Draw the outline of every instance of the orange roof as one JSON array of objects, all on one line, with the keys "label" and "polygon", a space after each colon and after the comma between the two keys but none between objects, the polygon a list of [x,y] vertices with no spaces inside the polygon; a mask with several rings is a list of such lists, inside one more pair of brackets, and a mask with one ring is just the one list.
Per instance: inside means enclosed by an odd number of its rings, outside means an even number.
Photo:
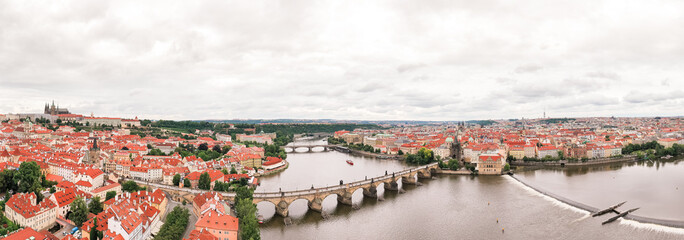
[{"label": "orange roof", "polygon": [[203,228],[199,230],[196,229],[191,232],[188,238],[183,239],[185,240],[218,240],[220,239],[213,235],[209,232],[209,231],[204,228]]},{"label": "orange roof", "polygon": [[499,161],[501,160],[501,156],[499,155],[480,155],[479,157],[480,161],[486,162],[487,161]]},{"label": "orange roof", "polygon": [[118,186],[121,186],[121,184],[117,183],[114,183],[110,184],[97,188],[92,191],[93,193],[97,193],[105,191],[107,191]]},{"label": "orange roof", "polygon": [[12,196],[6,203],[6,207],[10,208],[14,211],[20,214],[25,218],[29,218],[33,217],[38,214],[56,207],[55,203],[51,201],[42,201],[36,205],[32,204],[35,202],[36,197],[35,193],[18,193]]},{"label": "orange roof", "polygon": [[94,186],[90,183],[85,181],[79,181],[75,184],[77,185],[87,187],[91,187]]},{"label": "orange roof", "polygon": [[56,192],[52,195],[54,196],[58,206],[61,207],[68,205],[76,199],[77,197],[73,188],[69,188],[62,191]]},{"label": "orange roof", "polygon": [[281,158],[275,157],[267,157],[266,160],[268,160],[261,165],[263,165],[268,166],[276,164],[281,162],[282,160]]},{"label": "orange roof", "polygon": [[33,236],[33,239],[40,240],[48,238],[45,235],[40,233],[29,227],[22,229],[4,238],[6,240],[24,240],[29,239]]},{"label": "orange roof", "polygon": [[226,231],[238,231],[239,221],[237,218],[229,215],[219,213],[214,210],[210,210],[203,215],[197,222],[195,226],[198,227]]}]

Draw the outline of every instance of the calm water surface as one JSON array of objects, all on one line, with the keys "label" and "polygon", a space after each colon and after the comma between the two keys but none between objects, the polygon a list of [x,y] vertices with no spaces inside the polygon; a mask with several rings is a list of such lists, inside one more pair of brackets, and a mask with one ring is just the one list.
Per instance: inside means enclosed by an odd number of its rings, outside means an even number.
[{"label": "calm water surface", "polygon": [[641,208],[634,214],[646,217],[684,221],[684,162],[680,160],[664,162],[641,162],[637,163],[579,167],[563,169],[544,169],[524,172],[517,174],[520,179],[531,185],[554,193],[569,199],[595,207],[600,208],[622,202],[627,201],[622,209]]},{"label": "calm water surface", "polygon": [[[336,197],[332,195],[323,201],[323,211],[330,214],[330,218],[324,220],[319,212],[307,211],[307,200],[296,200],[289,208],[294,225],[284,226],[282,217],[275,215],[274,205],[264,202],[258,204],[259,213],[268,219],[261,229],[262,239],[684,239],[684,230],[659,227],[653,227],[628,221],[621,221],[601,226],[602,218],[592,218],[585,212],[565,205],[541,195],[506,176],[487,177],[455,176],[438,176],[431,180],[420,180],[424,186],[401,186],[407,192],[399,193],[378,188],[378,195],[384,196],[384,201],[364,198],[360,190],[353,194],[353,203],[361,208],[357,210],[337,203]],[[341,178],[346,182],[383,174],[385,170],[396,171],[410,167],[398,161],[376,159],[353,156],[337,152],[289,154],[290,167],[278,175],[262,178],[262,185],[257,191],[285,190],[337,184]],[[584,187],[593,190],[586,192],[581,188],[576,190],[571,186],[589,184],[593,181],[580,179],[576,185],[573,180],[577,176],[606,175],[603,180],[598,176],[597,181],[610,181],[616,172],[588,169],[584,174],[550,170],[539,170],[522,174],[525,181],[539,187],[557,189],[568,196],[599,194],[597,198],[585,197],[572,200],[582,201],[587,200],[589,205],[599,205],[604,201],[613,204],[611,199],[597,201],[608,194],[620,195],[622,190],[611,192],[610,187]],[[658,171],[681,172],[681,164],[676,165],[672,163],[659,167]],[[624,166],[616,171],[650,171],[648,166]],[[666,197],[664,204],[674,204],[676,195],[654,195],[653,202]],[[345,159],[353,159],[355,166],[347,166]],[[681,212],[661,216],[681,217]],[[645,187],[651,185],[645,184],[632,187]],[[628,170],[633,167],[646,170]],[[648,213],[659,214],[655,209]],[[676,169],[666,171],[671,166]]]}]

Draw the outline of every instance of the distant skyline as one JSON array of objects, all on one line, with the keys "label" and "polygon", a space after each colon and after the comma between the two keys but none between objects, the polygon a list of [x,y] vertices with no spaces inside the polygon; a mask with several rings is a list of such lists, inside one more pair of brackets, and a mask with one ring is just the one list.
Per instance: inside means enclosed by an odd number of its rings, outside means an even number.
[{"label": "distant skyline", "polygon": [[545,1],[458,1],[219,1],[115,1],[111,2],[77,1],[42,2],[38,1],[0,1],[0,113],[42,113],[44,104],[53,101],[75,113],[100,116],[182,120],[225,119],[303,119],[456,121],[482,119],[541,118],[545,109],[547,117],[647,117],[684,115],[684,1],[574,1],[549,3]]}]

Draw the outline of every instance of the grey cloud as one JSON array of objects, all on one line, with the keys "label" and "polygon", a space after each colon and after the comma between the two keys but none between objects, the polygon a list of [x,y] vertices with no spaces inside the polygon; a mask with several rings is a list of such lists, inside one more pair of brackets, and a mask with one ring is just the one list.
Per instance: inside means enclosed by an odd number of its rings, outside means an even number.
[{"label": "grey cloud", "polygon": [[499,78],[495,78],[496,82],[500,84],[513,84],[517,83],[517,80],[512,78],[502,77],[497,77]]},{"label": "grey cloud", "polygon": [[543,67],[539,65],[529,64],[530,65],[526,65],[518,66],[515,70],[516,73],[531,73],[539,71],[543,69]]},{"label": "grey cloud", "polygon": [[670,81],[669,79],[665,79],[661,81],[661,85],[664,86],[670,86]]},{"label": "grey cloud", "polygon": [[612,80],[620,80],[621,78],[618,74],[611,72],[595,71],[597,72],[590,72],[584,75],[587,77],[594,78],[600,78]]},{"label": "grey cloud", "polygon": [[684,91],[680,90],[676,90],[667,92],[650,93],[638,91],[633,91],[624,96],[624,100],[630,103],[635,103],[658,102],[667,101],[671,100],[684,99]]},{"label": "grey cloud", "polygon": [[422,68],[427,67],[427,65],[423,63],[419,63],[415,64],[407,64],[399,65],[396,70],[397,70],[398,73],[402,73],[415,70]]}]

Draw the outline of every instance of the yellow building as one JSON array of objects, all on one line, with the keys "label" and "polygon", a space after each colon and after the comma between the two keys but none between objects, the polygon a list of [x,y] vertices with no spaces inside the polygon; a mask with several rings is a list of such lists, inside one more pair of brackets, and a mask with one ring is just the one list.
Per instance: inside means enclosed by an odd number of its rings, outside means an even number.
[{"label": "yellow building", "polygon": [[510,149],[509,154],[511,156],[516,159],[520,160],[521,158],[522,160],[525,155],[525,153],[524,148],[520,147],[514,147]]}]

